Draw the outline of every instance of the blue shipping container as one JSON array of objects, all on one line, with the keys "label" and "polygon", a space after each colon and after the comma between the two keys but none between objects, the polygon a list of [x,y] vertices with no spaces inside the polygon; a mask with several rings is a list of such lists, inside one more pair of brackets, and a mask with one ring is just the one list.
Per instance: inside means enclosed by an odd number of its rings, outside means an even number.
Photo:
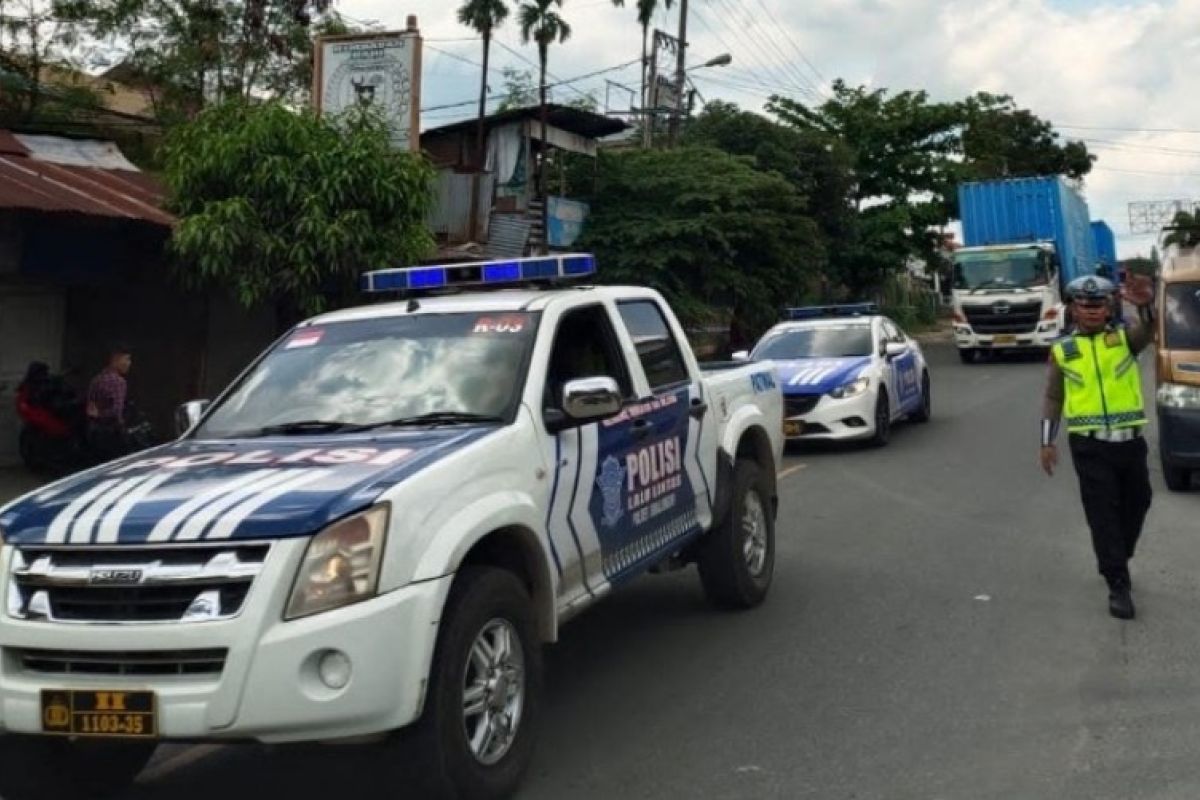
[{"label": "blue shipping container", "polygon": [[1117,259],[1115,235],[1111,228],[1106,222],[1099,220],[1091,223],[1095,253],[1098,262],[1109,269],[1111,275],[1116,276]]},{"label": "blue shipping container", "polygon": [[1084,199],[1062,177],[1022,178],[960,184],[958,192],[965,245],[969,247],[1022,243],[1053,242],[1061,263],[1061,280],[1064,285],[1076,277],[1095,274],[1096,257],[1088,207]]}]

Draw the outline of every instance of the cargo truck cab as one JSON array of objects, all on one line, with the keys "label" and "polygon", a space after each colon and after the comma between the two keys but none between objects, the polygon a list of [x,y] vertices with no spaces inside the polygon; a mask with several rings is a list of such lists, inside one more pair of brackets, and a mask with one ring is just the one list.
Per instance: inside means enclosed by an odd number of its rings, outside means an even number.
[{"label": "cargo truck cab", "polygon": [[1172,491],[1185,491],[1191,487],[1193,473],[1200,470],[1200,249],[1169,254],[1164,263],[1157,303],[1158,344],[1156,378],[1156,401],[1159,424],[1159,447],[1165,482]]}]

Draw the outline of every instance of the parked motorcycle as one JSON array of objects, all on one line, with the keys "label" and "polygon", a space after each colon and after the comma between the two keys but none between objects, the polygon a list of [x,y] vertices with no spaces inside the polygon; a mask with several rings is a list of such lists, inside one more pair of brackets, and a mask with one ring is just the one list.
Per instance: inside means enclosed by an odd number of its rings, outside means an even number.
[{"label": "parked motorcycle", "polygon": [[[61,476],[99,464],[102,459],[89,445],[84,403],[61,376],[51,375],[46,364],[35,361],[28,366],[25,378],[16,392],[16,410],[23,424],[19,436],[19,451],[22,461],[31,472],[52,477]],[[153,433],[150,424],[132,408],[127,408],[126,450],[131,453],[152,446]]]}]

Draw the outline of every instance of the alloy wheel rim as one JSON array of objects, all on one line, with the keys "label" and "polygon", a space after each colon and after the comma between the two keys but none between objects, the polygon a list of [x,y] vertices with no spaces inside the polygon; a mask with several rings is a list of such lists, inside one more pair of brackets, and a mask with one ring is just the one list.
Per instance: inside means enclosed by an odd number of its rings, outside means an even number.
[{"label": "alloy wheel rim", "polygon": [[745,498],[742,525],[744,535],[743,544],[743,554],[749,573],[756,579],[762,576],[766,566],[768,553],[767,519],[763,503],[757,491],[750,491]]},{"label": "alloy wheel rim", "polygon": [[504,758],[511,749],[520,726],[525,704],[526,682],[525,662],[522,644],[513,625],[507,620],[497,618],[490,621],[477,634],[468,654],[462,686],[462,719],[468,745],[475,759],[485,766],[492,766]]}]

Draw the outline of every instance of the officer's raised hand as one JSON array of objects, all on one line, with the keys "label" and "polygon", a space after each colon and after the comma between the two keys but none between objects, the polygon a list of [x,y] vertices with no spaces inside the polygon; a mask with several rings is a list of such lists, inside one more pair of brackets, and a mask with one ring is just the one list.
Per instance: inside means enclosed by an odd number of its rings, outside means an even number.
[{"label": "officer's raised hand", "polygon": [[1137,307],[1144,307],[1152,304],[1154,299],[1154,290],[1153,281],[1149,276],[1131,273],[1127,276],[1126,281],[1121,288],[1122,295],[1126,301]]}]

